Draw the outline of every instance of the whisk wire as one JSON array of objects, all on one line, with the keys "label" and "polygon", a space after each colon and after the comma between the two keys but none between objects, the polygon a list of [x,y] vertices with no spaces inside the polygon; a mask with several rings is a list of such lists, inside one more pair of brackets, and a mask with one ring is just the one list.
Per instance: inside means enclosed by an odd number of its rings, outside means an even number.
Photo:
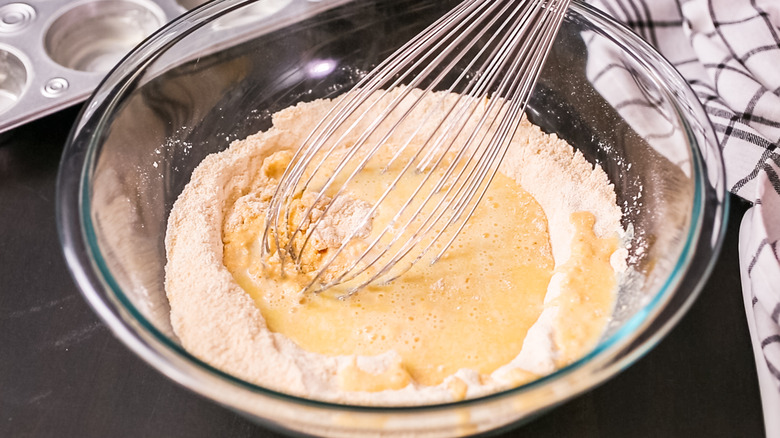
[{"label": "whisk wire", "polygon": [[[346,106],[342,106],[336,114],[324,128],[325,132],[317,134],[322,126],[321,122],[304,142],[305,146],[314,137],[315,143],[309,148],[301,147],[298,151],[305,151],[304,156],[300,158],[298,152],[293,158],[294,165],[288,174],[283,175],[282,180],[285,184],[280,184],[272,200],[270,212],[276,219],[274,223],[277,230],[279,229],[278,215],[278,208],[283,203],[289,206],[289,201],[295,194],[304,192],[314,176],[325,162],[327,157],[358,124],[362,118],[356,119],[337,141],[331,142],[330,150],[326,153],[311,173],[311,177],[297,191],[295,186],[290,187],[290,181],[299,181],[311,159],[318,153],[338,128],[343,125],[369,93],[377,89],[385,78],[379,75],[366,77],[361,83],[365,85],[360,89],[357,97],[348,101]],[[395,109],[411,90],[425,76],[421,74],[409,87],[406,92],[396,98],[385,108],[383,112],[363,134],[356,145],[333,173],[338,174],[359,148],[374,131],[381,121]],[[406,46],[415,49],[410,53],[402,50],[395,53],[400,53],[400,60],[392,56],[383,66],[390,68],[389,75],[395,75],[403,65],[405,61],[423,51],[427,53],[436,53],[426,49],[425,43],[432,35],[423,35],[422,42],[418,46],[415,41]],[[309,224],[312,210],[323,197],[326,190],[336,180],[328,180],[312,204],[303,215],[303,220],[288,238],[290,244],[301,229]],[[399,84],[410,71],[422,64],[425,58],[421,58],[407,74],[398,78],[388,89],[392,89]],[[300,253],[296,255],[288,243],[287,251],[281,252],[282,258],[286,252],[295,260],[300,260]],[[263,240],[265,240],[264,251],[270,250],[267,240],[267,236],[271,222],[269,221],[264,232]],[[309,231],[304,243],[301,247],[302,252],[316,228],[316,223]],[[448,28],[453,21],[451,17],[442,21],[441,26]],[[476,7],[475,12],[485,5],[478,2],[472,1],[470,5]],[[372,109],[381,99],[377,99],[374,103],[364,110],[363,115]],[[289,209],[284,213],[285,227],[289,224]],[[458,30],[466,22],[458,22],[454,30]],[[428,63],[427,70],[431,70],[436,62]],[[372,152],[366,156],[371,156],[382,142],[379,142]],[[277,233],[276,246],[281,249]],[[444,42],[438,41],[436,48]],[[361,164],[355,170],[363,169]],[[279,194],[283,194],[279,203]],[[389,91],[385,90],[384,95]]]},{"label": "whisk wire", "polygon": [[[372,265],[390,249],[402,237],[403,233],[396,233],[395,237],[389,242],[385,244],[383,249],[376,253],[373,260],[364,265],[364,267],[353,271],[362,260],[371,252],[375,250],[378,242],[388,231],[390,227],[386,227],[374,240],[366,249],[349,267],[344,270],[344,273],[332,281],[333,284],[351,280],[363,272],[367,267]],[[438,192],[445,183],[453,170],[457,167],[460,158],[464,151],[462,149],[452,164],[439,181],[430,192],[429,196],[419,204],[416,212],[412,214],[408,222],[400,227],[406,230],[417,215],[418,215],[433,197],[432,195]],[[471,113],[467,114],[468,105],[461,106],[460,115],[453,120],[450,115],[457,105],[451,107],[449,112],[444,116],[443,121],[447,119],[449,124],[459,126],[459,130],[463,129],[465,125],[461,120],[464,116],[469,119],[477,107],[471,104]],[[393,219],[389,223],[393,224],[397,221],[410,205],[412,200],[416,198],[419,192],[433,174],[429,172],[412,195],[410,195],[407,201],[399,210]],[[495,82],[496,76],[488,74],[483,76],[477,81],[471,84],[475,90],[484,93],[485,89],[492,84],[486,81],[482,78],[492,78]],[[431,217],[435,217],[436,211],[440,209],[444,201],[452,190],[452,188],[441,199],[439,203],[432,212],[433,216],[429,216],[429,221],[422,224],[418,230],[425,226],[429,222]],[[417,156],[416,154],[407,164],[407,165],[399,174],[394,182],[390,184],[390,189],[394,186],[400,178],[408,169]],[[339,250],[323,265],[323,269],[326,269],[339,253],[346,247],[346,243],[339,248]],[[498,62],[494,52],[489,58],[494,61],[492,66],[486,70],[489,74],[491,68],[496,69],[500,68],[500,62]],[[432,167],[437,169],[445,154],[454,142],[450,143],[439,156],[439,162]],[[459,131],[454,135],[451,133],[442,136],[438,136],[437,142],[442,143],[447,136],[454,139],[459,135]],[[417,242],[419,231],[410,238],[412,243]],[[440,149],[440,144],[430,148],[429,154]],[[441,128],[441,123],[434,134],[426,140],[426,146],[436,134],[435,133]],[[484,122],[484,117],[475,130],[473,135],[480,131],[480,127]],[[389,191],[386,191],[379,199],[376,204],[380,204]],[[487,46],[482,49],[478,55],[472,62],[473,64],[479,56],[483,54],[487,48]],[[442,209],[438,216],[439,218],[447,209]],[[316,282],[317,278],[315,277],[310,284],[310,286]],[[351,235],[344,240],[347,242],[353,237]],[[486,32],[490,26],[486,26],[482,32]],[[494,17],[491,24],[496,21],[498,17]],[[504,9],[508,9],[510,5],[508,3]],[[528,16],[523,16],[522,19],[527,20]],[[472,99],[475,91],[471,91]],[[455,82],[459,82],[464,75]],[[422,165],[425,166],[426,157]],[[407,252],[403,248],[400,252]],[[323,289],[329,286],[324,284]],[[379,274],[386,271],[380,270]],[[504,22],[503,26],[510,22]],[[452,197],[449,204],[452,205]],[[523,9],[518,8],[515,12]],[[464,168],[468,167],[468,162]],[[509,38],[506,35],[504,39]],[[451,87],[455,87],[454,83]],[[366,217],[370,216],[370,212]],[[408,244],[405,248],[409,248]],[[349,276],[345,275],[349,272]],[[449,133],[449,130],[444,131]],[[471,156],[468,161],[471,161]]]},{"label": "whisk wire", "polygon": [[[471,208],[459,227],[437,255],[433,258],[432,263],[440,259],[452,244],[480,203],[495,175],[513,137],[519,125],[519,120],[526,107],[528,98],[549,52],[549,48],[552,44],[560,26],[562,17],[565,11],[565,7],[559,7],[556,9],[548,8],[553,13],[561,16],[551,21],[550,26],[542,29],[543,38],[531,47],[534,56],[529,69],[531,73],[528,78],[520,83],[519,90],[509,101],[511,106],[507,116],[502,118],[502,125],[504,125],[503,134],[498,137],[504,140],[501,145],[495,149],[495,154],[487,160],[491,167],[487,178],[481,175],[474,180],[479,181],[486,180],[479,195],[471,205]],[[422,253],[426,252],[441,235],[439,233]],[[466,208],[469,203],[462,203],[462,209]],[[461,211],[454,215],[455,219],[461,215]],[[475,185],[475,189],[479,186]]]},{"label": "whisk wire", "polygon": [[[376,280],[403,259],[413,247],[419,243],[423,236],[428,234],[448,208],[455,207],[455,210],[448,221],[422,251],[403,269],[392,277],[382,281],[391,281],[421,259],[440,237],[444,236],[446,228],[458,220],[464,210],[469,204],[469,200],[473,199],[475,191],[482,185],[483,189],[468,215],[461,221],[461,225],[438,255],[430,263],[437,261],[455,239],[473,213],[477,204],[484,194],[498,167],[493,167],[493,172],[488,172],[491,164],[502,158],[506,150],[501,144],[495,145],[495,134],[477,160],[480,166],[471,168],[471,171],[467,177],[463,179],[463,172],[468,167],[468,163],[462,169],[456,180],[470,182],[470,185],[463,184],[450,200],[446,209],[441,209],[434,220],[432,215],[421,227],[407,244],[386,264],[386,268],[380,268],[374,276],[350,290],[350,294]],[[474,133],[481,131],[482,126],[493,112],[495,102],[501,101],[503,106],[508,100],[492,100],[490,105],[483,115]],[[508,122],[515,121],[514,125],[515,129],[519,122],[519,112],[523,112],[521,107],[519,111],[510,111],[510,115],[501,119],[505,126]],[[507,130],[502,128],[496,131],[498,138],[506,140],[502,144],[508,145],[511,137],[506,134]],[[511,81],[504,80],[497,93],[503,92]],[[502,55],[501,60],[515,59],[515,65],[526,57],[519,57],[509,58]],[[484,143],[486,136],[484,134],[479,144]],[[521,51],[530,47],[526,42]],[[508,99],[509,103],[516,103],[516,99]],[[465,143],[470,144],[474,139],[470,138]],[[495,124],[496,118],[491,118],[490,122]],[[510,68],[510,72],[515,72],[517,68]],[[527,20],[530,16],[524,16],[523,20]],[[505,49],[513,45],[501,46]],[[442,201],[447,198],[448,194],[443,196]],[[429,226],[424,230],[420,231],[425,225]],[[514,29],[525,29],[520,26]],[[492,128],[488,128],[485,132],[489,132]],[[457,162],[459,157],[452,161]],[[461,154],[466,150],[460,150]],[[455,187],[451,186],[450,191]],[[511,76],[507,75],[505,79]],[[436,192],[435,188],[432,193]],[[516,37],[513,41],[517,41]]]},{"label": "whisk wire", "polygon": [[[458,126],[461,131],[465,125],[462,121],[464,114],[466,119],[470,118],[471,114],[466,114],[469,105],[460,105],[460,115],[453,120],[450,116],[460,102],[460,97],[454,106],[452,106],[444,117],[432,136],[427,139],[425,143],[398,174],[396,178],[389,186],[389,187],[377,201],[373,209],[366,216],[364,221],[368,219],[377,207],[384,199],[392,188],[408,170],[424,148],[430,143],[432,138],[436,137],[435,132],[441,131],[445,119],[451,127],[453,125]],[[370,252],[375,248],[377,242],[389,231],[386,227],[382,232],[354,262],[351,266],[344,270],[344,274],[353,270],[365,257]],[[458,133],[454,135],[447,128],[443,132],[450,132],[449,134],[437,137],[437,144],[430,148],[428,154],[420,166],[425,167],[428,160],[432,153],[440,150],[441,143],[448,137],[453,138],[457,137]],[[428,179],[434,173],[428,173],[426,177],[421,183],[416,191],[409,197],[409,201],[399,209],[395,217],[390,223],[393,224],[401,215],[411,203],[411,200],[415,198],[420,190],[426,183]],[[481,79],[469,85],[477,91],[472,91],[468,94],[473,102],[474,96],[479,92],[483,93],[488,85],[481,77],[496,77],[488,74],[480,77]],[[462,150],[458,157],[454,160],[450,168],[436,185],[430,193],[437,193],[450,175],[451,171],[456,167],[458,158],[459,159],[463,152]],[[480,52],[471,62],[461,74],[461,75],[450,88],[449,92],[465,77],[470,68],[485,51],[488,46],[486,46]],[[370,266],[390,248],[402,236],[398,233],[393,240],[385,245],[385,249],[378,253],[373,260],[369,262],[366,266]],[[332,281],[335,283],[348,281],[363,272],[364,269],[359,269],[346,278],[342,275]],[[344,243],[321,268],[326,269],[346,246]],[[428,196],[418,207],[418,211],[413,214],[412,218],[416,216],[427,204],[432,197]],[[453,144],[451,141],[440,155],[439,162],[443,159],[445,154]],[[392,132],[411,111],[407,111],[391,130]],[[400,149],[405,149],[415,135],[411,135],[407,141]],[[434,82],[425,92],[429,91],[432,86],[438,83],[441,78],[441,74]],[[489,25],[480,31],[480,36],[486,32],[491,27]],[[452,61],[445,70],[451,68],[460,58]],[[352,238],[354,233],[343,240],[347,242]],[[489,24],[492,24],[499,19],[497,15]],[[394,159],[399,156],[401,152],[399,150],[393,158]],[[355,171],[362,169],[363,161]],[[471,105],[472,108],[471,113],[476,110],[476,106]],[[383,143],[386,138],[390,133],[378,143]],[[495,59],[495,53],[491,55],[490,59]],[[372,150],[368,155],[370,156],[376,150]],[[404,228],[408,227],[409,223],[401,227]],[[503,9],[509,8],[509,3]],[[348,181],[354,176],[354,171]],[[437,168],[439,163],[432,167]],[[312,284],[318,279],[314,278]],[[490,68],[498,68],[494,66]],[[437,206],[434,211],[439,208]],[[451,49],[451,46],[446,49]],[[499,64],[495,61],[494,64]],[[502,26],[507,24],[505,22]],[[419,102],[418,99],[415,104]]]},{"label": "whisk wire", "polygon": [[[394,153],[382,170],[387,172],[397,160],[404,159],[401,168],[361,220],[361,224],[350,231],[317,268],[304,290],[318,292],[342,283],[358,281],[344,295],[350,295],[373,283],[392,281],[419,261],[446,235],[447,239],[429,263],[439,260],[459,235],[483,198],[507,151],[570,0],[551,0],[545,3],[534,0],[466,0],[402,47],[360,81],[352,91],[332,108],[304,141],[284,173],[269,205],[262,247],[265,254],[270,254],[273,241],[281,261],[282,273],[288,256],[300,270],[305,250],[321,221],[313,218],[312,213],[333,187],[335,192],[318,216],[323,217],[336,205],[334,201],[348,192],[348,186],[415,112],[422,99],[445,84],[446,79],[465,58],[468,62],[437,98],[435,106],[449,105],[433,128],[410,155],[404,154],[434,114],[430,111]],[[326,282],[322,280],[324,274],[357,236],[398,184],[413,169],[422,175],[422,180],[384,227],[378,231],[364,249]],[[291,224],[291,201],[300,196],[316,181],[334,153],[354,131],[358,137],[346,150],[330,176],[323,182],[297,224]],[[388,93],[401,85],[405,86],[385,103]],[[296,248],[294,240],[302,232],[302,243]],[[467,127],[471,130],[462,142],[461,137]],[[457,98],[444,102],[455,91]],[[368,127],[360,128],[370,116]],[[280,230],[287,230],[283,242]],[[378,109],[379,116],[370,115]]]},{"label": "whisk wire", "polygon": [[[459,21],[454,29],[446,28],[459,36],[444,50],[439,50],[446,40],[439,40],[431,49],[423,44],[431,38],[425,38],[421,46],[412,45],[414,51],[403,56],[398,62],[389,62],[390,72],[386,75],[390,77],[396,74],[406,60],[412,59],[419,53],[426,55],[436,53],[437,57],[428,63],[424,55],[410,67],[406,70],[406,74],[401,76],[384,91],[383,95],[400,84],[410,73],[425,63],[425,69],[407,86],[406,91],[393,99],[374,120],[370,126],[362,132],[360,137],[335,169],[333,174],[339,174],[381,124],[401,103],[408,95],[447,55],[455,46],[463,41],[468,33],[459,32],[467,21]],[[317,153],[335,131],[340,126],[352,115],[362,99],[358,97],[342,110],[327,127],[327,131],[319,137],[310,151],[311,156]],[[363,169],[367,162],[393,133],[400,124],[414,109],[420,101],[418,99],[398,120],[364,157],[360,163],[354,168],[351,175],[342,184],[343,188],[350,183],[356,174]],[[318,171],[326,162],[329,155],[360,122],[364,116],[382,99],[378,99],[366,108],[363,112],[341,136],[338,140],[331,142],[330,150],[322,157],[309,178],[297,191],[293,189],[293,193],[305,191]],[[303,215],[303,220],[287,240],[291,242],[304,226],[308,226],[311,210],[324,196],[327,190],[337,179],[329,179],[321,189],[319,195]],[[425,91],[430,91],[461,58],[454,58]],[[369,82],[361,92],[365,94],[382,85],[382,77],[377,76],[377,80]],[[309,228],[301,250],[305,247],[317,227],[316,223]],[[303,163],[293,176],[300,177],[305,168],[306,156],[299,163]],[[470,12],[475,13],[488,3],[472,2],[478,7]],[[450,24],[451,20],[444,22],[445,27]],[[300,258],[300,252],[296,257],[293,253],[293,258]],[[473,40],[470,44],[473,46],[477,41]],[[285,216],[289,222],[289,212]],[[338,197],[341,192],[333,196]]]}]

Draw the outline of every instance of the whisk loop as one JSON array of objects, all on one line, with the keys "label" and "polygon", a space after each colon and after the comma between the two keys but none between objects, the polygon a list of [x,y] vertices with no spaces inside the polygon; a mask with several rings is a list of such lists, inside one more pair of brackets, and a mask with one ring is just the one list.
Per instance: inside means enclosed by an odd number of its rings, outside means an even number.
[{"label": "whisk loop", "polygon": [[[335,103],[294,154],[270,202],[262,238],[264,255],[278,254],[283,272],[290,263],[298,271],[311,264],[312,242],[316,232],[339,198],[351,196],[366,168],[378,168],[389,180],[355,227],[341,241],[339,246],[317,254],[316,267],[310,273],[304,291],[318,292],[342,284],[345,288],[342,296],[350,295],[370,285],[391,281],[420,261],[435,262],[445,254],[474,212],[497,171],[521,119],[522,114],[557,33],[570,0],[465,0],[391,55]],[[374,220],[382,208],[393,208],[390,218],[371,225],[374,231],[367,238],[359,231]],[[402,182],[412,180],[418,183],[412,190],[398,193]],[[306,192],[315,194],[308,206],[300,203]]]}]

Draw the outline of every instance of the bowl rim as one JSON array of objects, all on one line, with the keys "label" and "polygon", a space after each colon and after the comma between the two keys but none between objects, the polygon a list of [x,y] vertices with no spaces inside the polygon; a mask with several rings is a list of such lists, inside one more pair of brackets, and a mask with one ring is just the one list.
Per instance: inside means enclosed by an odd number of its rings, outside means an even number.
[{"label": "bowl rim", "polygon": [[[599,343],[594,349],[573,363],[523,385],[474,398],[451,402],[410,406],[372,406],[347,404],[311,399],[286,393],[248,382],[212,366],[191,354],[152,324],[129,300],[113,277],[98,248],[90,213],[89,181],[97,147],[109,110],[99,114],[96,109],[111,109],[120,94],[114,85],[121,84],[126,87],[132,75],[126,77],[125,70],[133,72],[155,57],[155,48],[168,47],[176,43],[165,40],[166,30],[183,25],[193,29],[203,25],[207,15],[223,14],[250,4],[254,0],[219,0],[195,9],[169,23],[136,48],[106,77],[82,110],[68,138],[59,170],[57,185],[57,224],[61,244],[70,272],[88,303],[119,339],[149,364],[183,386],[219,401],[213,389],[205,388],[199,377],[215,378],[239,389],[290,402],[321,408],[375,413],[406,412],[416,413],[471,406],[532,391],[577,372],[583,372],[584,365],[603,366],[595,369],[598,377],[549,402],[554,404],[578,394],[615,375],[640,358],[659,342],[685,313],[697,296],[719,253],[727,220],[728,197],[722,184],[715,194],[716,199],[712,247],[713,251],[705,266],[694,279],[695,289],[666,321],[637,346],[633,345],[668,303],[689,271],[697,243],[702,233],[707,190],[705,170],[714,164],[714,172],[719,181],[726,180],[719,149],[714,163],[704,163],[698,143],[690,132],[686,132],[692,155],[692,177],[694,181],[694,198],[687,235],[672,271],[651,299],[617,331]],[[602,35],[617,43],[619,38],[642,52],[650,60],[634,59],[645,63],[649,73],[658,74],[661,69],[695,98],[688,84],[663,56],[628,28],[597,9],[579,0],[573,0],[568,15],[574,11],[600,27]],[[169,360],[170,356],[194,369],[183,370]],[[715,138],[711,123],[706,119],[705,134]],[[624,348],[631,346],[632,351],[616,360],[612,360]],[[700,101],[694,100],[698,111],[702,111]],[[667,100],[677,108],[674,98]],[[188,371],[199,373],[194,378]]]}]

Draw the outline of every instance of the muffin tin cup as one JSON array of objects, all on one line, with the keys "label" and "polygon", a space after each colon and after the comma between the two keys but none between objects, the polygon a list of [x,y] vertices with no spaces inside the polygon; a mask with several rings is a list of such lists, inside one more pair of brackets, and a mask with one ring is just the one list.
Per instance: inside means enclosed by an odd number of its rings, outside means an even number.
[{"label": "muffin tin cup", "polygon": [[[137,45],[169,21],[187,11],[203,4],[207,0],[85,0],[79,1],[33,0],[4,3],[0,0],[0,133],[85,100],[109,71]],[[304,15],[309,8],[322,9],[323,1],[294,2],[287,0],[260,0],[248,13],[229,22],[214,23],[223,28],[230,28],[232,32],[220,32],[221,38],[226,38],[222,47],[238,42],[260,22],[267,19],[289,18]]]}]

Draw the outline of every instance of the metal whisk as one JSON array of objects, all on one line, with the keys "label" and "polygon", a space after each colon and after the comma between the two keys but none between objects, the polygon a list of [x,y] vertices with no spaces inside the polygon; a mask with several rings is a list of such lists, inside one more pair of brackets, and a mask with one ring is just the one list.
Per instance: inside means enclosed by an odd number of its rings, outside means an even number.
[{"label": "metal whisk", "polygon": [[[371,225],[375,230],[345,262],[345,252],[358,238],[358,227],[343,237],[339,247],[328,251],[309,275],[304,291],[318,292],[337,285],[345,285],[344,297],[373,284],[391,281],[422,259],[434,263],[446,252],[476,209],[506,152],[557,33],[570,0],[465,0],[382,62],[336,103],[295,153],[270,202],[262,242],[264,255],[279,255],[283,273],[288,263],[300,270],[308,256],[313,235],[338,198],[347,195],[358,174],[393,147],[390,157],[382,165],[382,172],[394,172],[390,183],[360,220],[362,225],[369,223],[401,181],[414,175],[421,181],[387,223]],[[292,203],[306,191],[317,194],[300,216],[293,213]],[[424,99],[435,102],[423,115],[418,107]]]}]

